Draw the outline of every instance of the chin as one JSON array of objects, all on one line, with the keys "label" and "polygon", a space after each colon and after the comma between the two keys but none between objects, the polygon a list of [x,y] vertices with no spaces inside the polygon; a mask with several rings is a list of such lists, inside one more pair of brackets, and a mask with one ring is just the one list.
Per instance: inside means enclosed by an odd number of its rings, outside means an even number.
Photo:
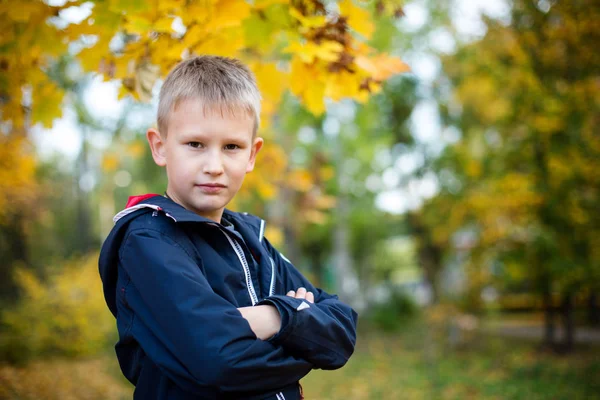
[{"label": "chin", "polygon": [[194,209],[195,212],[201,214],[212,214],[218,211],[223,209],[225,206],[225,204],[221,205],[203,205],[195,206]]}]

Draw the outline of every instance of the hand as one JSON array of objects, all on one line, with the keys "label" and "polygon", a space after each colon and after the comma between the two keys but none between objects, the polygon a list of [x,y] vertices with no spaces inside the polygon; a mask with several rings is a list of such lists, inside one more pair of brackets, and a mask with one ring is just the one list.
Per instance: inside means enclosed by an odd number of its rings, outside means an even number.
[{"label": "hand", "polygon": [[311,292],[307,292],[306,288],[300,287],[295,291],[291,290],[285,295],[292,297],[294,297],[300,299],[304,299],[310,303],[314,303],[314,294]]},{"label": "hand", "polygon": [[281,327],[281,317],[276,307],[269,305],[257,305],[259,306],[243,307],[238,308],[243,317],[248,321],[252,330],[259,339],[266,340],[278,333]]}]

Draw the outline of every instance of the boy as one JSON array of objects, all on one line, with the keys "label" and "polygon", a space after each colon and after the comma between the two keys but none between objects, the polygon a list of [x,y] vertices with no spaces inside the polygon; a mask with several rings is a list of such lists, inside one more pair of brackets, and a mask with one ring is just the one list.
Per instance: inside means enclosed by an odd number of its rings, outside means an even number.
[{"label": "boy", "polygon": [[256,136],[260,111],[260,96],[252,73],[238,61],[222,57],[202,56],[182,62],[169,74],[161,90],[158,111],[158,129],[148,129],[147,136],[154,162],[166,168],[168,183],[165,196],[147,195],[130,198],[126,209],[114,216],[116,224],[103,245],[99,265],[106,301],[117,322],[119,340],[115,347],[122,372],[135,386],[134,399],[254,399],[289,400],[302,398],[299,380],[313,368],[334,369],[344,365],[355,348],[357,313],[336,298],[316,288],[263,237],[265,222],[256,217],[224,209],[240,188],[246,173],[251,171],[264,140]]}]

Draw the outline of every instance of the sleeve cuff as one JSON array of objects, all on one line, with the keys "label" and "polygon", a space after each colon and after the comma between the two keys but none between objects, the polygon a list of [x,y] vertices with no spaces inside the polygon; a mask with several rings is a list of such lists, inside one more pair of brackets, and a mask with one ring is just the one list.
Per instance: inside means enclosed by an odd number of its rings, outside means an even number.
[{"label": "sleeve cuff", "polygon": [[256,305],[271,305],[276,307],[281,317],[281,327],[279,332],[267,340],[275,345],[283,343],[285,340],[293,330],[296,320],[296,316],[298,308],[302,309],[301,304],[306,302],[302,299],[297,299],[289,296],[275,295],[264,299]]}]

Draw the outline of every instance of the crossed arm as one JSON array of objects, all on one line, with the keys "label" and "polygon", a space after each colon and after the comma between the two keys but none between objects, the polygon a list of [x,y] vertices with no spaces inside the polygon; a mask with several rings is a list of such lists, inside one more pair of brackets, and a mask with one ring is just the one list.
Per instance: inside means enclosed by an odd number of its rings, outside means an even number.
[{"label": "crossed arm", "polygon": [[[266,340],[274,336],[281,328],[281,315],[275,306],[271,305],[257,305],[259,306],[240,307],[238,309],[242,315],[248,322],[252,330],[259,339]],[[314,303],[314,294],[302,287],[295,291],[291,290],[285,295],[299,299],[304,299],[310,303]]]}]

